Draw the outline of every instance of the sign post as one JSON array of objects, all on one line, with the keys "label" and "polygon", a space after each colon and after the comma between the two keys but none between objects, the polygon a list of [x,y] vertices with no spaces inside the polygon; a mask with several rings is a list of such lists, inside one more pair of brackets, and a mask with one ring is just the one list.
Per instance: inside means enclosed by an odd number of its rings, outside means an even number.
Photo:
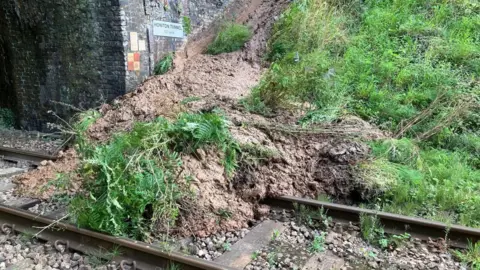
[{"label": "sign post", "polygon": [[153,23],[153,35],[158,36],[170,37],[179,38],[183,38],[184,34],[183,25],[178,23],[174,23],[154,20]]}]

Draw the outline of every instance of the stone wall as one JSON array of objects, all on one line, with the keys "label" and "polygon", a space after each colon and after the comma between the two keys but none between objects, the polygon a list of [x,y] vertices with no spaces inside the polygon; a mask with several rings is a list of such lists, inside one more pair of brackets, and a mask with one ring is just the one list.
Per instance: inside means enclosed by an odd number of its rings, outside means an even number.
[{"label": "stone wall", "polygon": [[74,111],[69,105],[82,109],[93,107],[125,93],[125,71],[123,57],[123,39],[121,33],[120,8],[118,0],[21,0],[3,0],[7,2],[0,7],[0,38],[3,42],[0,58],[12,66],[10,84],[1,88],[2,100],[8,96],[8,100],[16,100],[16,104],[7,105],[17,112],[19,125],[23,128],[45,130],[47,121],[53,118],[47,113],[50,109],[63,118],[68,118]]}]

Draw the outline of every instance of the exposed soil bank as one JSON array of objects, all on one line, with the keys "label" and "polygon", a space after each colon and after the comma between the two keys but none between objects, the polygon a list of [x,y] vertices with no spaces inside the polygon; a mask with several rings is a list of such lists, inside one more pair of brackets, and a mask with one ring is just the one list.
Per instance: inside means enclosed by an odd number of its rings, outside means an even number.
[{"label": "exposed soil bank", "polygon": [[[184,235],[204,236],[220,230],[229,231],[246,227],[249,221],[267,214],[268,209],[257,204],[261,198],[283,195],[291,195],[315,197],[320,194],[326,194],[339,199],[356,199],[367,196],[368,189],[355,176],[353,166],[367,157],[368,149],[358,138],[382,137],[382,133],[359,119],[353,118],[344,119],[336,124],[321,126],[306,130],[296,128],[297,113],[285,112],[273,118],[266,118],[246,112],[239,104],[240,99],[247,96],[252,88],[258,83],[264,69],[262,59],[271,28],[276,19],[288,3],[284,0],[269,0],[265,1],[251,1],[246,12],[237,18],[252,27],[254,35],[242,51],[214,56],[199,54],[207,44],[201,40],[187,45],[185,52],[177,54],[175,69],[165,75],[150,78],[135,91],[118,99],[110,105],[104,105],[100,110],[102,117],[88,130],[92,140],[107,141],[114,132],[129,130],[136,121],[149,121],[161,116],[172,119],[181,111],[206,111],[219,107],[232,122],[230,129],[235,139],[242,145],[250,145],[270,150],[274,155],[255,164],[242,163],[233,179],[226,179],[219,154],[213,149],[199,151],[195,156],[183,156],[183,174],[193,176],[192,189],[196,195],[195,202],[183,205],[177,232]],[[70,171],[61,164],[72,161],[64,158],[49,168],[31,172],[16,179],[24,193],[38,195],[37,189],[48,182],[57,170]],[[222,219],[218,213],[225,210],[233,214],[230,219]],[[189,97],[199,97],[199,101],[182,104],[182,100]]]}]

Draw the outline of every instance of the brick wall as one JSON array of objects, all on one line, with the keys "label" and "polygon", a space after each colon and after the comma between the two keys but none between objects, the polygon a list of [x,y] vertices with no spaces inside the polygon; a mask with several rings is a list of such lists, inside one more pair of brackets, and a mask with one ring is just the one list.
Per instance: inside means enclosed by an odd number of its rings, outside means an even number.
[{"label": "brick wall", "polygon": [[[14,110],[18,112],[19,123],[23,128],[44,130],[51,116],[47,113],[50,109],[65,119],[73,114],[74,110],[59,103],[69,104],[82,109],[93,107],[125,93],[125,70],[123,58],[123,38],[121,33],[120,6],[118,0],[26,0],[22,1],[12,0],[3,0],[7,2],[0,7],[0,33],[4,49],[0,58],[7,59],[12,67],[12,85],[0,88],[4,94],[17,101]],[[11,97],[13,91],[16,97]]]}]

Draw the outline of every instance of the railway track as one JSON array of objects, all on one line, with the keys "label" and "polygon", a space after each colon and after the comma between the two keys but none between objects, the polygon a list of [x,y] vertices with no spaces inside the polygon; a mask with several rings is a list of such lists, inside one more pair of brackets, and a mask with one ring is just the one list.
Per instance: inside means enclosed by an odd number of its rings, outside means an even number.
[{"label": "railway track", "polygon": [[40,153],[21,150],[11,148],[1,147],[0,145],[0,160],[5,160],[10,162],[14,162],[16,163],[24,161],[24,162],[28,162],[36,166],[38,166],[42,161],[46,160],[50,160],[54,161],[58,158],[57,157],[52,155],[48,155]]},{"label": "railway track", "polygon": [[[179,252],[166,252],[156,246],[124,238],[114,237],[84,229],[78,228],[71,224],[54,219],[55,213],[45,216],[40,216],[24,210],[40,202],[38,201],[21,202],[8,206],[0,204],[0,231],[7,234],[14,232],[32,235],[44,241],[54,243],[54,246],[63,245],[67,249],[87,254],[104,250],[118,249],[119,253],[113,260],[120,263],[120,269],[167,269],[174,264],[179,266],[184,270],[192,269],[224,270],[244,268],[250,256],[253,249],[268,242],[273,228],[276,228],[274,223],[265,226],[265,230],[260,230],[257,235],[253,234],[241,240],[242,246],[220,258],[217,262],[212,262],[186,255]],[[334,222],[346,224],[357,223],[362,214],[377,216],[387,233],[396,234],[408,233],[414,237],[425,240],[448,237],[449,246],[457,248],[465,248],[470,241],[474,243],[480,240],[480,230],[421,219],[337,204],[288,196],[265,200],[264,203],[273,207],[284,209],[292,209],[298,205],[304,205],[316,209],[323,209],[328,216],[332,217]],[[1,154],[8,159],[25,160],[36,163],[54,157],[21,151],[10,151],[0,148]],[[269,234],[261,242],[262,234]]]}]

